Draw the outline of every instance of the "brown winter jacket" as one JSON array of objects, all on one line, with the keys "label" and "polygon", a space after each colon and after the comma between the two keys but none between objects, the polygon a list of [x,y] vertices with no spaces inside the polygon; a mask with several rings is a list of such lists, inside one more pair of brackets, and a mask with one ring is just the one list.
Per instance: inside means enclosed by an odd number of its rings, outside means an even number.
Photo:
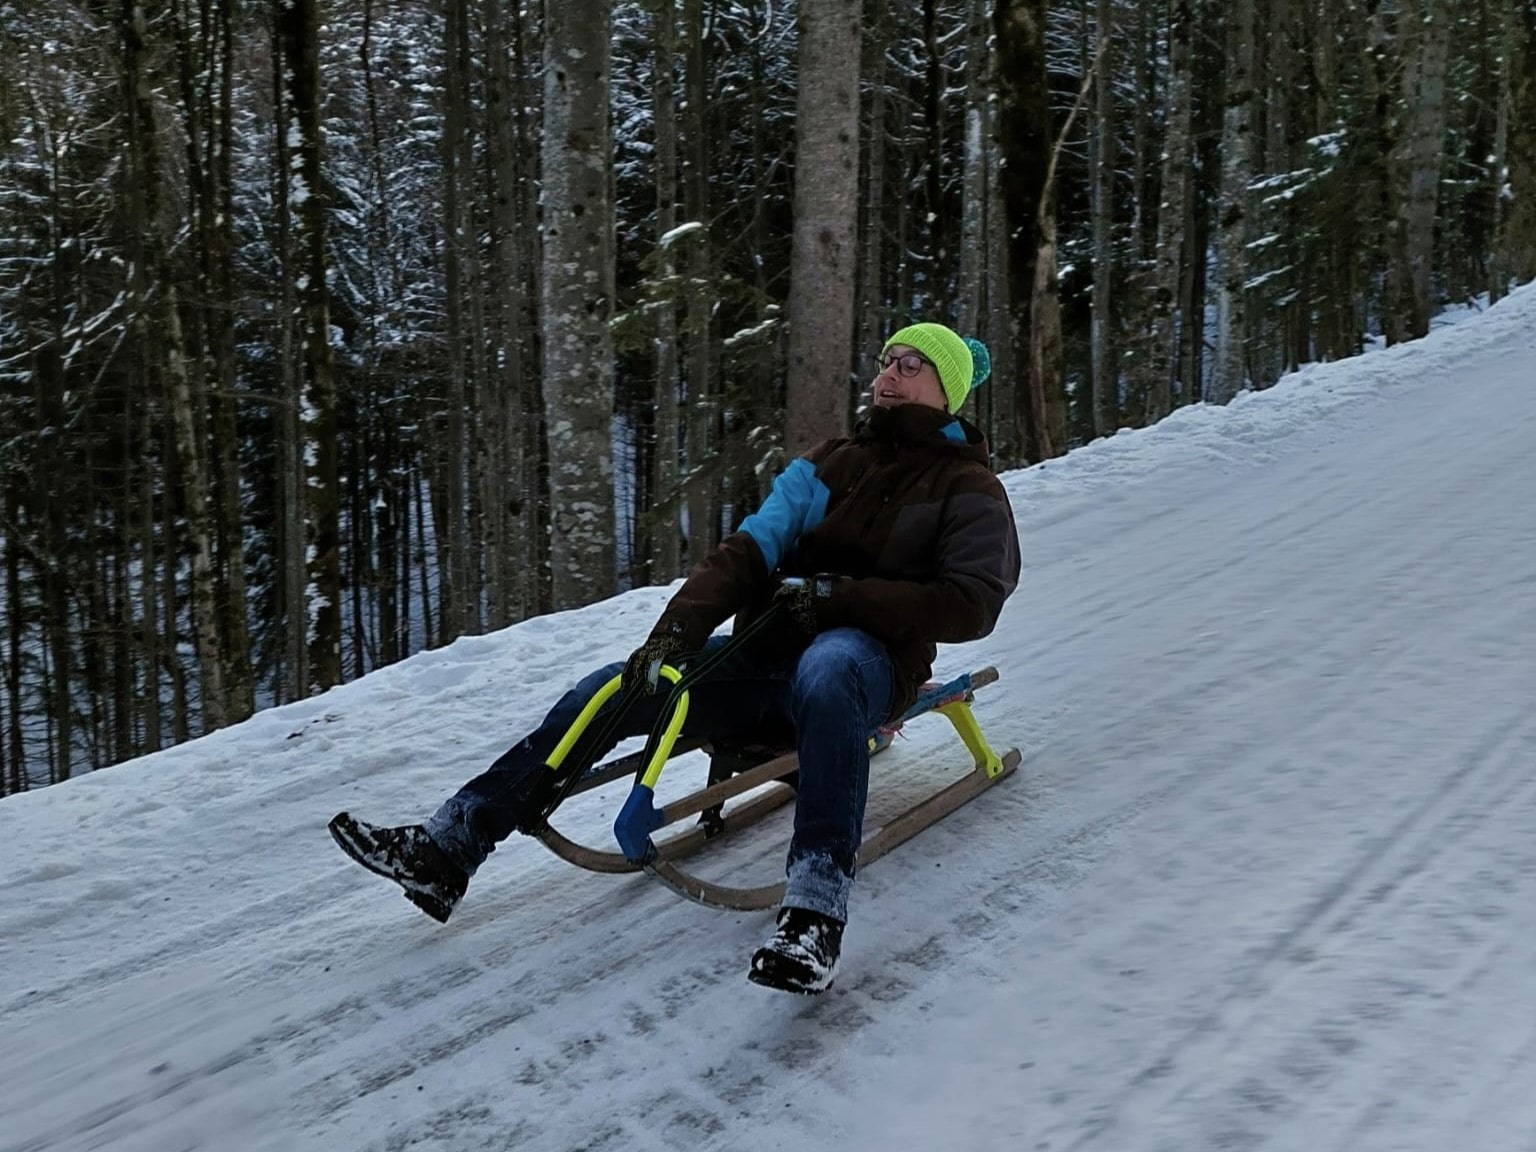
[{"label": "brown winter jacket", "polygon": [[783,577],[835,574],[830,597],[816,603],[819,628],[856,627],[884,643],[895,670],[891,716],[905,712],[930,674],[937,643],[961,643],[988,635],[1018,581],[1020,562],[1017,534],[1006,494],[988,465],[985,440],[975,428],[941,410],[910,404],[870,410],[851,438],[833,438],[815,446],[780,474],[766,503],[696,567],[664,611],[654,631],[680,634],[690,651],[700,647],[718,625],[735,613],[738,627],[766,606]]}]

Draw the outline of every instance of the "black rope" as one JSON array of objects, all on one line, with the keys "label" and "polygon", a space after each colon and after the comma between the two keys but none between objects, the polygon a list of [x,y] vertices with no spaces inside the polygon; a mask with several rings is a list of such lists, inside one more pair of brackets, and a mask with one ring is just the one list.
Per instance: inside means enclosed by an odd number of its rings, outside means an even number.
[{"label": "black rope", "polygon": [[620,694],[601,709],[591,725],[577,739],[560,769],[557,786],[551,796],[541,807],[539,823],[546,823],[548,818],[571,793],[601,753],[597,750],[604,747],[610,735],[645,694],[638,685],[631,685],[621,690]]},{"label": "black rope", "polygon": [[[580,735],[559,770],[557,787],[541,807],[539,823],[544,824],[592,767],[611,735],[638,702],[647,695],[640,683],[624,687],[618,696],[603,706],[587,730]],[[641,780],[663,737],[668,723],[684,692],[708,676],[778,615],[784,605],[776,599],[758,616],[737,632],[724,645],[700,659],[700,653],[691,654],[683,661],[688,667],[673,686],[651,731],[636,771],[636,783]]]},{"label": "black rope", "polygon": [[694,685],[704,680],[758,632],[764,629],[785,607],[783,601],[774,599],[762,613],[732,635],[731,639],[702,659],[689,658],[687,669],[673,686],[649,736],[636,773],[636,783],[640,781],[660,745],[668,723],[685,692]]}]

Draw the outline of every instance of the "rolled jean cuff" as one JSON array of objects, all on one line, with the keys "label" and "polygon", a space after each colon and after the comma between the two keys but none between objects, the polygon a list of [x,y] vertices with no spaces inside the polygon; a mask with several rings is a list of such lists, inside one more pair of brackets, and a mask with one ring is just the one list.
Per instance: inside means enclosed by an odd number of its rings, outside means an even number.
[{"label": "rolled jean cuff", "polygon": [[843,923],[847,922],[847,905],[852,879],[841,870],[828,855],[817,854],[802,857],[791,862],[788,867],[787,880],[782,906],[813,911]]},{"label": "rolled jean cuff", "polygon": [[443,803],[424,825],[427,835],[447,857],[472,877],[487,855],[480,850],[469,824],[469,805],[457,797],[453,797]]}]

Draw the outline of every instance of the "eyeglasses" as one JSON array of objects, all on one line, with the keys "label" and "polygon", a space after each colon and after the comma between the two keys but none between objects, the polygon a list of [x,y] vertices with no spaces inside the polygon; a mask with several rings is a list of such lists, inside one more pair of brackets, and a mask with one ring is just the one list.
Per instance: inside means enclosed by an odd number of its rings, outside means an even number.
[{"label": "eyeglasses", "polygon": [[888,370],[892,364],[896,364],[900,377],[911,378],[919,374],[923,365],[934,366],[932,362],[918,353],[909,351],[901,354],[890,354],[882,355],[877,358],[877,365],[881,372]]}]

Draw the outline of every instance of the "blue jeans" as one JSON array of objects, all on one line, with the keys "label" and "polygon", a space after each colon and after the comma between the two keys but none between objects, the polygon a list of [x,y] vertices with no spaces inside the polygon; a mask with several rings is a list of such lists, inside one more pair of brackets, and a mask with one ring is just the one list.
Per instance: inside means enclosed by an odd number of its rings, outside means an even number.
[{"label": "blue jeans", "polygon": [[[765,728],[793,730],[799,759],[799,784],[783,906],[809,909],[844,922],[862,829],[869,775],[868,735],[886,718],[893,698],[892,667],[882,644],[860,629],[838,628],[819,634],[799,655],[766,662],[755,659],[748,649],[735,654],[692,690],[683,735],[708,740],[746,740]],[[544,762],[586,703],[623,667],[616,662],[587,675],[551,709],[541,725],[445,802],[425,824],[430,837],[471,875],[501,841],[531,820],[553,773]],[[650,732],[666,698],[659,694],[637,703],[595,757],[605,756],[620,739]],[[710,639],[704,651],[716,650],[727,638]]]}]

